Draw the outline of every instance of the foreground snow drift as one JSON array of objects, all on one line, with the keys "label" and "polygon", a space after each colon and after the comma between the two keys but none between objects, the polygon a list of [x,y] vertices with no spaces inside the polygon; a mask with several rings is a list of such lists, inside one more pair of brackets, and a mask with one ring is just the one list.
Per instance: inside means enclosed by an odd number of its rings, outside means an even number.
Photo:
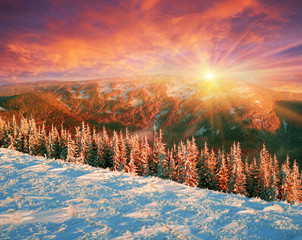
[{"label": "foreground snow drift", "polygon": [[234,239],[302,239],[302,206],[292,206],[286,203],[267,202],[257,199],[250,199],[240,196],[224,194],[206,190],[190,188],[176,183],[155,178],[134,177],[128,174],[93,168],[85,165],[72,164],[30,156],[14,151],[0,149],[0,239],[52,238],[63,239],[98,239],[102,238],[119,239],[142,239],[146,238],[167,239],[179,238],[184,239],[213,239],[217,238]]}]

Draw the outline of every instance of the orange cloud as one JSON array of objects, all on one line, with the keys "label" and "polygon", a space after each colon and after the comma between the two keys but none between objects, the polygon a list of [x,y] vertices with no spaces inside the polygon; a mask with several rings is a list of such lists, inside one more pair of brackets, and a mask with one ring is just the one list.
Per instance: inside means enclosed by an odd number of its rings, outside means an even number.
[{"label": "orange cloud", "polygon": [[[277,41],[282,35],[283,25],[289,23],[292,10],[289,6],[282,8],[278,5],[265,5],[265,1],[257,0],[217,0],[210,2],[202,2],[190,0],[179,1],[139,0],[123,1],[91,1],[87,2],[59,1],[48,2],[48,8],[39,13],[35,10],[42,9],[39,1],[33,0],[27,8],[22,2],[9,5],[0,19],[5,27],[0,46],[2,50],[0,54],[0,78],[21,78],[25,77],[48,78],[62,78],[78,76],[82,78],[121,75],[132,75],[156,73],[175,73],[185,75],[193,74],[201,68],[214,65],[218,68],[223,69],[228,68],[229,72],[244,72],[249,73],[258,67],[268,65],[274,66],[274,62],[267,64],[272,58],[266,54],[281,43]],[[280,70],[280,66],[272,70],[268,69],[275,74]],[[25,9],[22,16],[19,9]],[[269,76],[265,73],[260,76]]]}]

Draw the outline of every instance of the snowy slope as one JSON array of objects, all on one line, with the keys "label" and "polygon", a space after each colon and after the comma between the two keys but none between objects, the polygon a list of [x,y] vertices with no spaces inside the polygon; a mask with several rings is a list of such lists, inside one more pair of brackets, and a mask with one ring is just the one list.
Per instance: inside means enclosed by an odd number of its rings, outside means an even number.
[{"label": "snowy slope", "polygon": [[176,183],[155,178],[148,178],[134,177],[128,174],[93,168],[85,165],[72,164],[30,156],[14,151],[0,149],[0,239],[30,239],[34,238],[57,239],[146,239],[154,238],[159,239],[293,239],[302,239],[302,206],[294,206],[284,203],[269,203],[256,199],[250,199],[240,196],[224,194],[206,190],[190,188]]}]

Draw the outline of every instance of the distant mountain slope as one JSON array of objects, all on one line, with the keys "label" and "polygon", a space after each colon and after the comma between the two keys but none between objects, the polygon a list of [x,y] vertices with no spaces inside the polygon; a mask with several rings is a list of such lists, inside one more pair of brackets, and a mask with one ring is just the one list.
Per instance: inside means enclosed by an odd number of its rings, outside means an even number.
[{"label": "distant mountain slope", "polygon": [[42,124],[45,119],[45,123],[49,126],[52,124],[60,126],[62,124],[71,127],[80,124],[82,119],[77,117],[63,104],[56,98],[54,94],[50,93],[37,93],[33,91],[26,93],[12,96],[8,97],[0,97],[0,103],[3,109],[2,114],[3,117],[10,117],[13,115],[20,116],[20,115],[29,117],[31,116],[38,120],[38,123]]},{"label": "distant mountain slope", "polygon": [[67,239],[172,239],[180,238],[189,239],[302,239],[302,205],[295,206],[282,202],[265,202],[258,199],[249,199],[238,195],[224,194],[203,189],[192,188],[173,182],[156,178],[143,178],[106,170],[93,168],[86,165],[73,164],[36,157],[5,149],[0,149],[0,239],[46,238]]},{"label": "distant mountain slope", "polygon": [[[291,124],[302,117],[301,112],[297,112],[287,105],[280,107],[279,101],[293,101],[302,102],[302,94],[271,91],[242,81],[233,82],[222,80],[209,82],[186,79],[178,76],[160,75],[149,76],[118,78],[76,82],[49,81],[5,86],[0,87],[0,116],[9,117],[13,115],[34,115],[37,120],[64,126],[71,129],[83,120],[98,128],[106,127],[113,130],[123,129],[127,127],[131,130],[143,131],[148,133],[154,125],[163,129],[165,140],[170,145],[184,138],[195,136],[198,142],[208,141],[211,146],[218,147],[225,146],[229,148],[233,141],[241,141],[244,148],[251,153],[261,148],[263,141],[267,141],[268,149],[274,152],[278,152],[278,156],[284,159],[288,152],[291,158],[302,159],[302,128],[301,124]],[[23,100],[24,104],[20,104]]]}]

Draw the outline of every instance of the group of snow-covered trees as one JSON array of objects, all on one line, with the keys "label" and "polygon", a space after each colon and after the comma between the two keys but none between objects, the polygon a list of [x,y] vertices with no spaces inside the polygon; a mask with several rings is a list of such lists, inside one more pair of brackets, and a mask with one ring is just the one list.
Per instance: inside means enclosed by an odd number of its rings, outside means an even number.
[{"label": "group of snow-covered trees", "polygon": [[241,147],[239,143],[233,145],[228,153],[221,151],[216,152],[205,144],[203,149],[199,150],[194,139],[181,142],[168,150],[162,140],[162,133],[154,130],[153,143],[149,142],[147,138],[141,139],[135,134],[131,135],[127,132],[114,132],[110,138],[105,128],[99,133],[95,129],[91,130],[89,126],[83,122],[81,127],[76,127],[74,136],[63,128],[59,130],[53,126],[50,131],[46,131],[44,125],[38,127],[33,119],[22,118],[19,125],[15,119],[9,122],[0,119],[0,146],[16,150],[33,155],[45,156],[49,158],[61,159],[71,162],[85,163],[95,167],[109,168],[113,170],[126,172],[142,176],[155,176],[176,181],[194,187],[206,188],[229,193],[241,194],[250,197],[259,197],[267,201],[282,200],[290,202],[302,202],[302,175],[295,160],[291,168],[288,158],[280,167],[276,156],[271,156],[264,145],[258,158],[249,163],[248,160],[242,161]]}]

